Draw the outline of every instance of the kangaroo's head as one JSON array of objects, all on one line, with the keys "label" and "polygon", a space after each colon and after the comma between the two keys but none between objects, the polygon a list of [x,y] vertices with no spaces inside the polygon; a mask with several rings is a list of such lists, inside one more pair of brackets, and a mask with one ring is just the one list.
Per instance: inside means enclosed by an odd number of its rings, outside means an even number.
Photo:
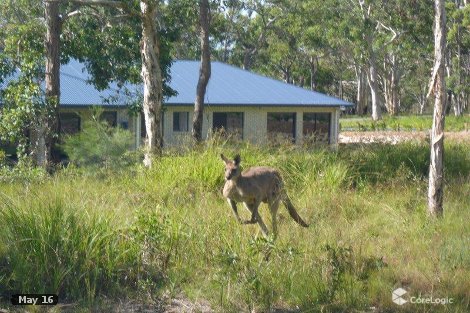
[{"label": "kangaroo's head", "polygon": [[239,177],[241,173],[241,169],[240,164],[241,160],[240,155],[236,155],[232,161],[227,158],[222,154],[221,155],[222,160],[225,164],[225,180],[235,180]]}]

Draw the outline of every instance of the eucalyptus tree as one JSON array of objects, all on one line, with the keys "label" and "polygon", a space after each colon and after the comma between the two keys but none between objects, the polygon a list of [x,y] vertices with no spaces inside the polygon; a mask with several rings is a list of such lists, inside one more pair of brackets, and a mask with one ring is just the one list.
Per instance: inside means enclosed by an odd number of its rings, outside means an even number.
[{"label": "eucalyptus tree", "polygon": [[210,33],[212,53],[211,54],[213,58],[226,63],[233,63],[239,65],[243,64],[243,58],[238,55],[235,56],[235,53],[239,54],[239,50],[235,50],[240,41],[240,36],[244,33],[252,33],[254,30],[246,28],[250,25],[250,19],[251,13],[245,11],[245,2],[243,1],[236,0],[232,1],[225,1],[216,7],[212,7],[211,14]]},{"label": "eucalyptus tree", "polygon": [[314,19],[307,18],[306,2],[298,1],[268,1],[264,8],[262,16],[257,16],[253,19],[253,23],[260,24],[257,51],[257,61],[253,62],[255,69],[267,75],[276,77],[281,79],[288,83],[304,87],[316,88],[316,78],[318,71],[318,61],[321,56],[321,51],[315,47],[312,43],[318,40],[315,28],[316,24],[310,24]]},{"label": "eucalyptus tree", "polygon": [[432,39],[431,32],[433,14],[432,6],[422,1],[412,2],[404,0],[395,0],[393,1],[384,1],[381,9],[385,12],[382,16],[384,27],[393,34],[393,41],[383,36],[380,38],[383,49],[382,60],[383,58],[383,67],[380,74],[382,79],[382,86],[385,107],[390,115],[397,115],[402,109],[402,100],[406,100],[403,90],[415,80],[419,81],[422,91],[427,82],[416,74],[417,66],[429,68],[431,65],[429,61],[432,59]]},{"label": "eucalyptus tree", "polygon": [[381,119],[382,114],[380,93],[379,70],[380,55],[385,45],[391,44],[398,37],[398,33],[388,25],[388,18],[387,13],[383,9],[383,5],[382,1],[349,0],[349,6],[351,13],[351,17],[357,21],[353,24],[357,26],[351,33],[353,39],[359,47],[362,47],[364,64],[367,68],[367,77],[370,88],[372,119],[377,120]]},{"label": "eucalyptus tree", "polygon": [[[174,59],[181,59],[196,60],[200,55],[199,32],[199,13],[197,0],[176,0],[172,1],[168,1],[167,12],[167,20],[166,24],[170,24],[173,31],[172,51],[171,54]],[[213,32],[211,29],[211,35]]]},{"label": "eucalyptus tree", "polygon": [[223,1],[219,8],[219,12],[214,14],[213,31],[211,35],[216,41],[214,47],[214,55],[225,62],[228,62],[249,70],[257,66],[258,58],[260,52],[266,45],[266,35],[277,17],[271,15],[272,1],[252,0],[243,1],[241,0],[231,0],[227,1]]},{"label": "eucalyptus tree", "polygon": [[280,3],[270,8],[270,15],[276,17],[274,22],[266,35],[266,45],[260,52],[260,58],[263,64],[258,65],[262,71],[266,73],[272,73],[279,77],[287,83],[292,84],[296,82],[296,72],[299,61],[299,24],[294,17],[297,15],[297,9],[298,1],[292,2]]},{"label": "eucalyptus tree", "polygon": [[443,174],[444,132],[446,96],[445,65],[446,47],[446,13],[444,0],[435,0],[435,21],[434,32],[435,44],[434,53],[434,63],[428,95],[434,95],[435,102],[431,135],[431,145],[429,173],[428,198],[428,211],[430,215],[440,217],[443,213],[443,191],[444,185]]},{"label": "eucalyptus tree", "polygon": [[[344,1],[330,0],[325,3],[326,12],[330,12],[329,16],[331,21],[325,34],[332,33],[328,41],[332,51],[345,50],[341,55],[350,61],[349,67],[353,68],[356,76],[357,96],[357,110],[359,114],[363,112],[364,105],[369,94],[371,99],[372,117],[375,121],[381,118],[382,107],[386,108],[389,114],[393,115],[399,112],[402,99],[405,95],[400,92],[411,80],[420,79],[411,70],[418,62],[420,67],[428,59],[429,33],[432,16],[429,6],[423,2],[412,2],[403,0],[381,1],[355,0]],[[368,93],[363,88],[366,76],[369,87]]]}]

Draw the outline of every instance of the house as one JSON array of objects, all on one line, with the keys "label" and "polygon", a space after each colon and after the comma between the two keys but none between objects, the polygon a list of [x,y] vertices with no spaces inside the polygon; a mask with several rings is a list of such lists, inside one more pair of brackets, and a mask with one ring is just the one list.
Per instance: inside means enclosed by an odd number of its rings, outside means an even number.
[{"label": "house", "polygon": [[[203,137],[207,138],[215,130],[223,128],[223,132],[254,143],[262,143],[268,140],[286,139],[296,143],[317,142],[336,144],[338,139],[340,109],[351,104],[346,101],[288,84],[219,62],[211,62],[212,74],[206,91],[203,124]],[[89,76],[83,64],[72,59],[69,63],[61,66],[61,93],[60,126],[62,132],[73,133],[80,130],[83,120],[91,115],[90,107],[99,105],[104,109],[102,117],[114,126],[119,125],[134,132],[136,148],[141,144],[144,133],[143,117],[129,116],[127,105],[137,93],[141,92],[142,86],[126,85],[124,89],[112,83],[107,90],[100,91],[88,83]],[[170,86],[179,94],[164,100],[163,126],[164,145],[176,145],[190,135],[199,66],[199,61],[175,61],[171,68],[171,79]]]}]

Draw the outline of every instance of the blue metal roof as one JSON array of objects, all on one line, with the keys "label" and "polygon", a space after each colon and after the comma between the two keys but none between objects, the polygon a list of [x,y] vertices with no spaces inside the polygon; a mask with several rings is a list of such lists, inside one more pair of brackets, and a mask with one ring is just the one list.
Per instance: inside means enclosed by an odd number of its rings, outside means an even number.
[{"label": "blue metal roof", "polygon": [[[208,105],[233,106],[346,106],[351,104],[343,100],[320,93],[308,90],[229,65],[219,62],[211,62],[211,77],[207,88],[205,102]],[[61,106],[115,105],[122,106],[129,102],[129,95],[119,88],[116,83],[111,83],[108,89],[99,91],[88,81],[90,77],[84,65],[76,60],[71,60],[68,64],[61,65]],[[175,61],[171,68],[171,78],[170,87],[178,92],[178,94],[165,100],[165,105],[171,106],[176,105],[193,105],[195,98],[199,69],[199,61]],[[133,94],[142,91],[142,86],[127,84],[123,87]],[[113,101],[109,102],[103,100],[113,98]]]},{"label": "blue metal roof", "polygon": [[[61,88],[61,99],[60,101],[62,106],[90,106],[95,105],[112,106],[124,106],[132,100],[132,96],[142,89],[140,86],[129,84],[125,84],[124,88],[119,87],[116,83],[113,82],[109,84],[108,88],[101,91],[95,88],[89,81],[91,77],[84,64],[76,60],[72,59],[67,64],[61,65],[60,71],[61,75],[60,90]],[[130,95],[125,92],[125,88],[130,91]]]}]

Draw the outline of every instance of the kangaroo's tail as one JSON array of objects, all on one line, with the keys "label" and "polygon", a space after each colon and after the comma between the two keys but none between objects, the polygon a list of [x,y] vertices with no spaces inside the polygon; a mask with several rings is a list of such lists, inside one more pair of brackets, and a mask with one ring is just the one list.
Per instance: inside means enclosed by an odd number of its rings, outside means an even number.
[{"label": "kangaroo's tail", "polygon": [[304,227],[309,227],[309,225],[300,217],[292,203],[287,195],[284,196],[283,202],[287,209],[291,217],[300,225]]}]

